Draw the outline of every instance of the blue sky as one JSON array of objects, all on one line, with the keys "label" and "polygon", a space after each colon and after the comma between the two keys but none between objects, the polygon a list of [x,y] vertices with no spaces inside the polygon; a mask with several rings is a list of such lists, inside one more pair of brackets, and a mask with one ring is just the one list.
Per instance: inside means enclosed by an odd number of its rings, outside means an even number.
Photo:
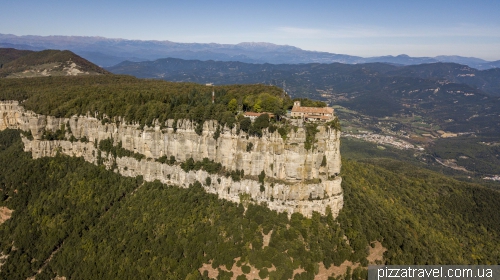
[{"label": "blue sky", "polygon": [[69,1],[53,0],[44,1],[22,0],[2,0],[0,12],[0,33],[20,35],[72,35],[147,40],[168,40],[176,42],[224,43],[255,42],[266,42],[296,46],[302,49],[363,56],[371,56],[407,54],[413,56],[457,55],[478,57],[489,60],[500,60],[500,0],[452,1],[444,0],[392,1],[388,0],[356,1],[264,1],[260,0],[246,1],[167,1],[145,0],[141,1],[113,0],[106,1],[80,0]]}]

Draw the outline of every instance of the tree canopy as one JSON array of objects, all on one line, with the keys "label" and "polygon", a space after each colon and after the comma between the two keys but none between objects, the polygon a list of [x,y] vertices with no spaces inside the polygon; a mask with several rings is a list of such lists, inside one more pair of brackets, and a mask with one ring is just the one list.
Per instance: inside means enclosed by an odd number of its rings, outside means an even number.
[{"label": "tree canopy", "polygon": [[[88,113],[101,119],[120,117],[124,117],[127,122],[136,122],[151,125],[155,119],[162,123],[168,119],[190,119],[199,123],[209,119],[218,120],[222,125],[230,122],[234,123],[236,110],[240,107],[245,111],[253,111],[255,104],[259,104],[262,110],[279,114],[284,114],[285,110],[293,104],[289,97],[281,97],[282,91],[278,87],[261,85],[240,85],[208,86],[191,83],[177,83],[158,80],[145,80],[128,76],[108,75],[102,76],[52,77],[21,79],[0,79],[0,100],[15,100],[22,101],[25,108],[41,114],[59,117],[69,117],[73,115],[84,115]],[[215,94],[215,100],[212,104],[212,90]]]},{"label": "tree canopy", "polygon": [[[138,278],[161,279],[184,279],[188,276],[206,279],[198,270],[203,264],[211,264],[213,268],[239,266],[252,266],[258,269],[260,275],[276,279],[291,279],[294,269],[301,267],[306,271],[295,277],[302,279],[314,279],[321,261],[326,267],[340,264],[347,260],[366,266],[371,242],[378,241],[388,250],[384,255],[384,264],[495,264],[500,262],[500,251],[492,249],[500,247],[499,192],[473,184],[462,182],[398,161],[382,161],[377,164],[343,161],[344,207],[335,221],[331,215],[322,216],[315,212],[310,220],[299,214],[288,215],[270,210],[262,205],[247,204],[246,211],[243,205],[226,201],[204,191],[200,181],[186,189],[165,185],[158,182],[144,182],[142,177],[126,178],[103,168],[86,162],[80,158],[61,156],[32,159],[29,153],[24,152],[18,130],[0,131],[0,206],[14,210],[12,217],[0,226],[0,249],[7,257],[0,271],[0,279],[25,279],[34,275],[52,255],[37,279],[52,279],[57,275],[73,279],[125,279]],[[349,272],[349,279],[365,279],[363,268]],[[213,164],[208,161],[190,164],[190,168],[210,168]],[[268,246],[264,246],[263,234],[271,234]],[[219,278],[227,277],[227,273],[220,272]],[[103,148],[109,145],[102,141]]]}]

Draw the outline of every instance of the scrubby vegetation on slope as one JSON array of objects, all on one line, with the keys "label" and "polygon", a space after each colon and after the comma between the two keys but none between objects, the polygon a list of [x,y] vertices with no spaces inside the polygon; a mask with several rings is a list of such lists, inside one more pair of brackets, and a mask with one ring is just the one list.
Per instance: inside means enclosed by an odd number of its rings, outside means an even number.
[{"label": "scrubby vegetation on slope", "polygon": [[109,72],[70,51],[50,50],[45,50],[37,52],[27,51],[22,52],[15,50],[18,52],[8,52],[5,54],[6,58],[10,58],[1,68],[0,73],[0,77],[4,77],[12,73],[21,72],[29,69],[34,66],[52,63],[65,63],[69,61],[73,62],[79,66],[82,71],[88,71],[101,74],[110,74]]},{"label": "scrubby vegetation on slope", "polygon": [[25,55],[32,53],[34,51],[26,50],[19,50],[12,48],[0,48],[0,68],[3,68],[3,65],[7,63],[17,59]]}]

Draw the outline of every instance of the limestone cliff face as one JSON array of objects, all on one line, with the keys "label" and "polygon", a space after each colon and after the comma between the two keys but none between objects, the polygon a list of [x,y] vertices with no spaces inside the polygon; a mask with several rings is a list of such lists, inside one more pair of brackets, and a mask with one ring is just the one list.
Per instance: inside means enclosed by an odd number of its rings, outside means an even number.
[{"label": "limestone cliff face", "polygon": [[[214,139],[218,124],[214,121],[205,122],[201,136],[195,133],[195,125],[187,120],[178,120],[175,133],[173,120],[168,121],[163,129],[158,126],[141,128],[137,125],[114,123],[103,124],[100,120],[90,117],[58,118],[40,115],[27,111],[15,101],[2,101],[0,105],[0,129],[13,128],[31,132],[33,140],[23,138],[26,151],[31,151],[34,158],[53,156],[58,152],[73,156],[81,156],[87,161],[97,164],[98,151],[96,143],[105,139],[113,139],[115,145],[120,141],[124,149],[145,155],[146,159],[140,161],[130,157],[113,158],[103,152],[106,166],[110,167],[116,161],[115,170],[125,176],[135,176],[142,175],[146,181],[159,180],[165,183],[187,187],[196,181],[204,183],[207,177],[211,178],[211,186],[204,186],[207,192],[218,194],[220,198],[240,202],[240,196],[244,194],[256,203],[266,202],[269,208],[282,212],[298,212],[311,217],[313,210],[325,215],[328,207],[336,217],[343,204],[340,173],[340,132],[323,126],[318,126],[314,148],[308,151],[304,147],[306,136],[305,129],[300,127],[290,131],[285,141],[278,132],[271,133],[264,131],[262,138],[252,137],[243,132],[237,134],[236,129],[222,128],[218,138]],[[200,161],[205,157],[220,163],[228,170],[243,170],[246,178],[234,183],[231,178],[216,174],[209,174],[203,170],[186,172],[177,165],[162,164],[154,160],[165,155],[174,156],[179,163],[189,158]],[[77,139],[87,138],[89,142],[59,140],[55,141],[42,140],[42,135],[47,131],[55,131],[68,124],[72,135]],[[266,177],[262,193],[257,177],[264,170]],[[325,156],[327,165],[322,163]]]}]

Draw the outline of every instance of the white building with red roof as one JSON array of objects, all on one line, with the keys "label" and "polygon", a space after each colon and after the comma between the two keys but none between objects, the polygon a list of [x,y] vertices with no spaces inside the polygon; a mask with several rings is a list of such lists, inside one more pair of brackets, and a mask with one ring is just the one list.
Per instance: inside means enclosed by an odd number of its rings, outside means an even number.
[{"label": "white building with red roof", "polygon": [[328,121],[334,119],[334,109],[330,107],[302,107],[300,101],[295,101],[290,115],[293,119],[298,117],[307,120],[311,120]]}]

